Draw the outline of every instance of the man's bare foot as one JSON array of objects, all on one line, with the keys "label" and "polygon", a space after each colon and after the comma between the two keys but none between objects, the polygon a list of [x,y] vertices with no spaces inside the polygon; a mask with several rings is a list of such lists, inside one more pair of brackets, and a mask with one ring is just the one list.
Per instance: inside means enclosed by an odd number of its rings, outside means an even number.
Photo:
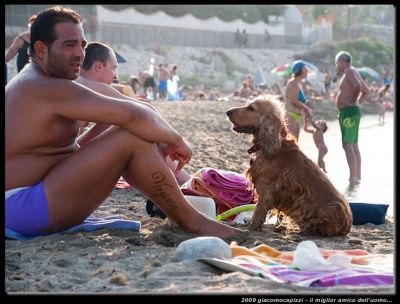
[{"label": "man's bare foot", "polygon": [[220,222],[204,217],[203,217],[200,222],[198,226],[199,228],[190,232],[195,234],[199,236],[212,236],[219,237],[223,239],[228,242],[232,241],[236,241],[240,243],[244,242],[246,239],[245,235],[247,235],[247,231],[242,230],[237,228],[231,227]]},{"label": "man's bare foot", "polygon": [[249,240],[249,231],[237,229],[238,231],[233,235],[229,237],[222,238],[223,240],[229,244],[232,242],[236,242],[237,244],[241,244],[248,240]]}]

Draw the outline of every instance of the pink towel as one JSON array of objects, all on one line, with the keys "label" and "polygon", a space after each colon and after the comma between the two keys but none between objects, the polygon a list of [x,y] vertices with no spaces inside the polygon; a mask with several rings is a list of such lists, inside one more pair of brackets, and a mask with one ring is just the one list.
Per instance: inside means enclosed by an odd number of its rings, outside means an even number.
[{"label": "pink towel", "polygon": [[244,176],[234,172],[222,170],[218,170],[211,168],[206,167],[202,169],[194,175],[199,175],[207,188],[216,194],[217,198],[230,203],[234,207],[239,206],[244,204],[248,204],[253,202],[253,192],[250,188],[249,182]]},{"label": "pink towel", "polygon": [[[217,214],[219,214],[230,209],[241,205],[254,203],[253,196],[253,192],[250,188],[249,182],[244,176],[234,172],[209,168],[203,168],[194,174],[188,186],[189,190],[199,194],[213,198],[217,206]],[[232,220],[234,216],[228,219],[228,220]]]}]

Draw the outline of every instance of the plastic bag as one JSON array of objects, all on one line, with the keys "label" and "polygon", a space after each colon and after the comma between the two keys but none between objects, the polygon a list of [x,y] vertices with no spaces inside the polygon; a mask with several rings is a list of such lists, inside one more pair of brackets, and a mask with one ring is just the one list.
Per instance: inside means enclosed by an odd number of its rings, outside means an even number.
[{"label": "plastic bag", "polygon": [[293,259],[293,264],[299,268],[303,271],[332,271],[342,269],[351,268],[351,258],[347,256],[339,254],[334,254],[330,256],[325,260],[321,254],[319,249],[316,244],[312,241],[302,241],[297,247],[294,252]]}]

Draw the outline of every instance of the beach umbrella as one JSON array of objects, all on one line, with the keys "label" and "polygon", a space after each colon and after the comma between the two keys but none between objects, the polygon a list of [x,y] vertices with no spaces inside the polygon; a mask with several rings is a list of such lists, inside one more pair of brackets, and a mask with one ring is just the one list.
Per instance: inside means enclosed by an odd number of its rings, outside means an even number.
[{"label": "beach umbrella", "polygon": [[262,72],[261,68],[257,68],[257,69],[254,76],[254,83],[255,87],[257,87],[264,86],[266,83],[266,81]]},{"label": "beach umbrella", "polygon": [[[283,65],[277,67],[272,70],[271,71],[272,74],[276,74],[282,76],[290,76],[290,75],[292,71],[292,65],[291,63],[287,63]],[[306,66],[310,73],[319,73],[319,68],[312,63],[302,60],[302,61]]]},{"label": "beach umbrella", "polygon": [[374,80],[379,82],[381,79],[380,75],[378,72],[371,68],[367,67],[361,67],[363,68],[358,68],[356,69],[357,71],[363,79],[367,78],[371,78]]},{"label": "beach umbrella", "polygon": [[270,71],[270,73],[279,75],[280,76],[289,76],[291,73],[291,64],[285,64],[276,67]]},{"label": "beach umbrella", "polygon": [[122,57],[119,53],[115,52],[116,57],[117,61],[117,63],[123,63],[127,62],[125,58]]}]

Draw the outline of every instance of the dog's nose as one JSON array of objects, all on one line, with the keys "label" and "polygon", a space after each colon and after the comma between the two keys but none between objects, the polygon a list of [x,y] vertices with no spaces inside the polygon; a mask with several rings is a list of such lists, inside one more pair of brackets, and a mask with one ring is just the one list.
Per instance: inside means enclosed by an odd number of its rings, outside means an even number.
[{"label": "dog's nose", "polygon": [[228,110],[227,112],[226,110],[226,114],[229,118],[232,114],[233,112],[233,110]]}]

